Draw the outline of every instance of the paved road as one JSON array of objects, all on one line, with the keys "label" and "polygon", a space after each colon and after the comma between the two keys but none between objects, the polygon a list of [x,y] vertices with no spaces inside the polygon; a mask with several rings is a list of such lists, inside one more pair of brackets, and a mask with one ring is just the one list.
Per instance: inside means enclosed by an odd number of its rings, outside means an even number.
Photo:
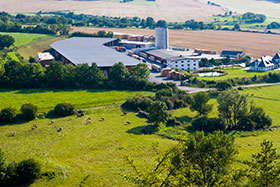
[{"label": "paved road", "polygon": [[[160,76],[160,73],[156,73],[152,71],[151,72],[149,77],[149,81],[159,83],[163,83],[170,82],[175,83],[178,87],[180,89],[186,91],[190,93],[205,92],[213,90],[217,90],[214,88],[199,88],[183,86],[180,86],[180,81],[176,81],[168,79],[165,77]],[[280,85],[280,83],[262,83],[264,84],[259,84],[243,85],[237,86],[233,88],[240,88],[238,87],[246,88],[257,87],[261,87],[275,85]]]},{"label": "paved road", "polygon": [[151,71],[149,78],[150,83],[151,82],[162,83],[170,82],[175,83],[178,87],[180,89],[186,91],[190,93],[203,92],[212,90],[216,90],[215,89],[211,88],[196,88],[192,87],[180,86],[180,81],[177,81],[168,79],[165,77],[160,76],[160,73],[158,73]]}]

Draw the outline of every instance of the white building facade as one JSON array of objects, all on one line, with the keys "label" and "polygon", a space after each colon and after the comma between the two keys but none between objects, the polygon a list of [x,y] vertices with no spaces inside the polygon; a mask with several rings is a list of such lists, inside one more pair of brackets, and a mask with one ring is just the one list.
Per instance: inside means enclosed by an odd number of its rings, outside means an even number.
[{"label": "white building facade", "polygon": [[197,70],[199,69],[199,65],[200,59],[198,58],[179,58],[175,59],[171,59],[167,60],[167,66],[173,69],[178,68],[180,70]]}]

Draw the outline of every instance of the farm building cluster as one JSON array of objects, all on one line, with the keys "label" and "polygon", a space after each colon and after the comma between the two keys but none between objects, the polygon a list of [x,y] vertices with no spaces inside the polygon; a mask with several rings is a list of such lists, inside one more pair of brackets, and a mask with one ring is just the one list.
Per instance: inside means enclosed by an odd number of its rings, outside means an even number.
[{"label": "farm building cluster", "polygon": [[[175,47],[169,46],[168,32],[168,28],[160,27],[155,29],[155,36],[134,35],[118,33],[114,33],[114,38],[82,37],[75,37],[56,42],[51,45],[52,51],[51,53],[39,53],[36,58],[38,63],[41,63],[42,66],[48,66],[49,62],[55,60],[61,61],[66,64],[70,64],[77,65],[85,63],[89,64],[96,63],[98,67],[102,70],[105,75],[108,75],[110,68],[116,63],[121,62],[130,70],[139,63],[150,63],[153,70],[159,72],[163,70],[162,76],[169,72],[166,76],[173,79],[182,79],[185,77],[178,72],[174,72],[169,69],[188,70],[198,70],[201,59],[222,59],[226,57],[237,59],[245,56],[245,53],[241,51],[222,51],[220,55],[214,51],[186,48]],[[279,54],[276,54],[273,58],[267,56],[256,60],[250,64],[250,69],[254,71],[266,71],[278,68],[280,59]]]}]

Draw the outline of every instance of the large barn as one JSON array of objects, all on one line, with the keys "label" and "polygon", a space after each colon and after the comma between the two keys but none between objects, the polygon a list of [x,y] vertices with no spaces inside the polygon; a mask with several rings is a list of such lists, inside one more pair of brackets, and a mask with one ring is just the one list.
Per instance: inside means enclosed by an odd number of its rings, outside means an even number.
[{"label": "large barn", "polygon": [[121,53],[110,47],[115,46],[119,40],[115,38],[101,38],[79,37],[73,37],[65,40],[55,42],[51,46],[54,51],[56,59],[61,60],[63,63],[77,65],[86,63],[90,65],[95,62],[99,68],[105,73],[103,74],[108,74],[110,68],[116,63],[121,62],[130,70],[135,66],[141,62],[135,59],[130,57],[123,53]]}]

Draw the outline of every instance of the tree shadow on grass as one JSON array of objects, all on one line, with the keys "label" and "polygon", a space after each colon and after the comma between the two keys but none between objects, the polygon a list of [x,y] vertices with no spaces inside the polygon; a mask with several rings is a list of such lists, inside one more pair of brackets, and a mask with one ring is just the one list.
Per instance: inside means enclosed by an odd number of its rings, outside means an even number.
[{"label": "tree shadow on grass", "polygon": [[127,133],[137,135],[150,135],[155,133],[158,132],[159,128],[154,125],[142,125],[144,126],[139,126],[131,129],[127,131]]}]

